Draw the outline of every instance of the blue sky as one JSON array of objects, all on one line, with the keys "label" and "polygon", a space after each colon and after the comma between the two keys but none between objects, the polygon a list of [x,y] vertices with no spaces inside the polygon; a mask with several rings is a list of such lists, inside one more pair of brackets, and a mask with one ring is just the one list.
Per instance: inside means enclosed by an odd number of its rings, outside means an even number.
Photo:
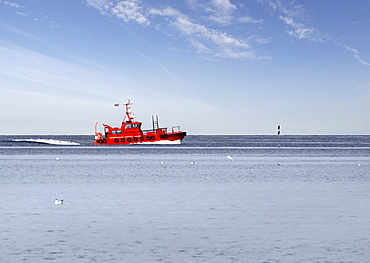
[{"label": "blue sky", "polygon": [[93,134],[95,121],[116,126],[122,121],[124,109],[113,105],[131,99],[133,112],[146,129],[151,127],[151,115],[158,115],[162,127],[179,125],[190,134],[276,134],[277,125],[281,125],[282,134],[370,134],[370,90],[370,3],[366,0],[347,1],[339,0],[284,1],[280,0],[186,0],[182,1],[164,0],[160,1],[150,0],[48,0],[0,0],[0,110],[1,134]]}]

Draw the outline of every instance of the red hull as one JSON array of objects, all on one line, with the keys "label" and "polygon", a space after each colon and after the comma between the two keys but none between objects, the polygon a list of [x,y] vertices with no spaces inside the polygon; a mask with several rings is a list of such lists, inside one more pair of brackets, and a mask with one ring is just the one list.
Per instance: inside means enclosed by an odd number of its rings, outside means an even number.
[{"label": "red hull", "polygon": [[181,131],[179,127],[173,127],[169,133],[166,128],[158,128],[158,118],[155,122],[153,118],[153,130],[141,130],[141,122],[136,122],[131,114],[130,102],[125,104],[126,108],[126,114],[124,119],[120,127],[112,127],[108,125],[103,124],[104,128],[104,135],[101,133],[96,131],[96,125],[95,128],[95,145],[117,145],[140,144],[179,144],[186,135],[186,132]]},{"label": "red hull", "polygon": [[106,138],[98,139],[93,143],[96,145],[117,145],[140,144],[161,144],[180,143],[182,139],[186,136],[186,132],[176,132],[172,133],[168,133],[159,135],[152,133],[147,133],[146,135],[142,134],[127,136],[119,136]]}]

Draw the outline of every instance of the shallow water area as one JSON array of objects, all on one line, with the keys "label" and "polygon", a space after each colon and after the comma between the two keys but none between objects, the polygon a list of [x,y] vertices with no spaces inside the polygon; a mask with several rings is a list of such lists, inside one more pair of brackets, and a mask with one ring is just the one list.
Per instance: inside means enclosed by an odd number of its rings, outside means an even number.
[{"label": "shallow water area", "polygon": [[[287,137],[286,146],[276,147],[276,136],[188,136],[180,146],[95,147],[90,145],[90,136],[48,136],[54,140],[78,143],[79,145],[49,145],[16,139],[40,138],[35,136],[7,136],[2,139],[0,146],[0,172],[1,176],[0,223],[0,262],[40,262],[44,261],[63,262],[153,262],[157,261],[168,262],[366,262],[370,257],[369,193],[370,165],[370,136]],[[64,200],[63,205],[54,205],[55,198]]]}]

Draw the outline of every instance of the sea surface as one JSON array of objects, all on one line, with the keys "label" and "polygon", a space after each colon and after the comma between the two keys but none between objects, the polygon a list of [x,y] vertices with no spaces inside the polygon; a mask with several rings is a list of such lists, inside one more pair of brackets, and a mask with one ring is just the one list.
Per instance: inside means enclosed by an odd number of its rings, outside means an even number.
[{"label": "sea surface", "polygon": [[[312,262],[328,263],[335,262],[347,262],[370,263],[370,136],[274,136],[225,135],[221,136],[186,136],[181,145],[93,146],[93,136],[77,135],[1,135],[0,143],[0,262],[245,262],[259,263]],[[63,200],[63,205],[55,205],[54,199]]]}]

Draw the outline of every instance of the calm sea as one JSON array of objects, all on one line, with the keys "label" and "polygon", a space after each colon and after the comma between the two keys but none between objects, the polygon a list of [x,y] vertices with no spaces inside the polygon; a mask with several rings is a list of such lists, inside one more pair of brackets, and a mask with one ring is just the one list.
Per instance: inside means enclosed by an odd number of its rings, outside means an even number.
[{"label": "calm sea", "polygon": [[[181,145],[92,146],[93,136],[10,135],[0,137],[0,262],[221,262],[370,262],[370,136],[281,136],[278,142],[277,136],[187,136]],[[63,205],[55,205],[54,199],[64,199]]]}]

